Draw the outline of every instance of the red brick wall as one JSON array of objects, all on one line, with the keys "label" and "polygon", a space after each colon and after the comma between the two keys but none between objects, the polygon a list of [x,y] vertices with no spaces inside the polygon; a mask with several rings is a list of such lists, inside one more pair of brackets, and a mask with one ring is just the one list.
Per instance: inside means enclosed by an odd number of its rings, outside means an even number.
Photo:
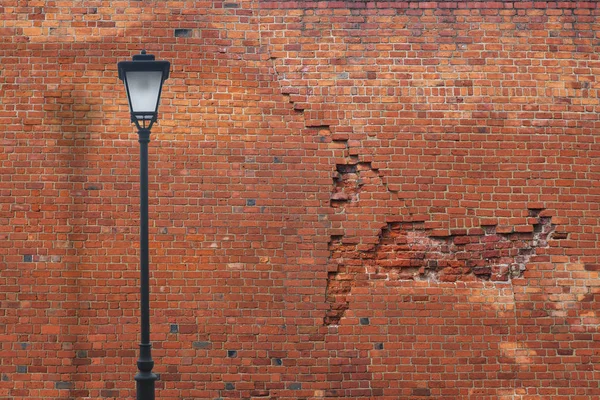
[{"label": "red brick wall", "polygon": [[0,13],[0,399],[133,399],[139,336],[138,283],[138,145],[115,64],[144,49],[173,64],[150,143],[150,206],[152,339],[159,399],[315,399],[328,398],[427,399],[594,399],[600,397],[600,290],[598,248],[600,188],[598,94],[600,12],[596,2],[328,1],[37,1],[3,0]]}]

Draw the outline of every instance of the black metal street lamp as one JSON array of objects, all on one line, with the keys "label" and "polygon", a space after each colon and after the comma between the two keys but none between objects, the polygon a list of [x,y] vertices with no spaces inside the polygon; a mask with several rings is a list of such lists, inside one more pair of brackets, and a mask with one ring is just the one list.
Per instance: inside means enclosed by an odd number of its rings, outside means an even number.
[{"label": "black metal street lamp", "polygon": [[125,84],[130,108],[131,120],[137,126],[140,146],[140,278],[141,331],[140,354],[137,364],[139,371],[135,376],[137,393],[137,400],[155,400],[155,382],[158,378],[152,371],[154,364],[151,354],[149,308],[149,277],[148,200],[148,144],[150,140],[150,129],[156,120],[158,107],[163,83],[169,76],[170,65],[169,61],[155,61],[155,56],[142,51],[140,55],[133,56],[133,61],[123,61],[118,63],[118,76]]}]

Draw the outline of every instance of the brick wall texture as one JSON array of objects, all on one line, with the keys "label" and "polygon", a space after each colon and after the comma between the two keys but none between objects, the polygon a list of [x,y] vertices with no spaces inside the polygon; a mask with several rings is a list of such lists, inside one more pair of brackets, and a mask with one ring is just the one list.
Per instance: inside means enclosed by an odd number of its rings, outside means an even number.
[{"label": "brick wall texture", "polygon": [[116,64],[145,49],[172,64],[149,149],[151,304],[152,339],[158,399],[373,399],[590,400],[600,398],[600,140],[599,131],[600,9],[596,1],[319,1],[215,0],[211,1],[1,0],[0,17],[0,399],[134,399],[139,337],[139,149]]}]

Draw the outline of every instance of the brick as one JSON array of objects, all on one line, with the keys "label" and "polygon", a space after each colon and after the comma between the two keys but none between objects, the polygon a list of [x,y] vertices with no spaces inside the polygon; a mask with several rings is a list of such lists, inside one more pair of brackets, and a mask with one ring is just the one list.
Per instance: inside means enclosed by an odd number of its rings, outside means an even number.
[{"label": "brick", "polygon": [[415,396],[423,397],[427,397],[431,396],[431,390],[427,388],[414,388],[412,391],[412,395]]},{"label": "brick", "polygon": [[598,17],[596,2],[491,1],[218,1],[205,8],[186,2],[114,2],[105,7],[69,2],[6,2],[2,5],[0,107],[0,356],[3,397],[26,399],[85,398],[132,398],[139,338],[139,147],[115,64],[144,49],[172,63],[149,146],[151,323],[158,398],[169,400],[188,398],[371,398],[400,399],[599,398],[598,384],[588,372],[598,353],[596,302],[598,290],[597,140],[598,106],[593,39]]},{"label": "brick", "polygon": [[58,389],[72,389],[73,387],[73,383],[71,382],[66,382],[62,381],[64,382],[56,382],[55,384],[55,388]]},{"label": "brick", "polygon": [[584,266],[584,269],[587,271],[600,271],[600,264],[590,264],[586,263]]}]

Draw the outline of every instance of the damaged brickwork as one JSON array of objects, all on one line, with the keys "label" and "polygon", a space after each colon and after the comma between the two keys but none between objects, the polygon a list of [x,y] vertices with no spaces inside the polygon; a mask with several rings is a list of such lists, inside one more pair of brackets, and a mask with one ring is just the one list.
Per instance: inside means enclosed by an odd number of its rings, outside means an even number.
[{"label": "damaged brickwork", "polygon": [[597,2],[461,1],[324,1],[218,0],[202,5],[192,2],[31,2],[5,0],[0,6],[0,128],[0,398],[23,399],[135,399],[135,362],[139,349],[139,147],[116,65],[145,49],[173,67],[165,83],[149,149],[151,308],[151,334],[157,399],[320,399],[593,400],[599,398],[600,284],[598,127],[600,119],[598,69],[600,8]]},{"label": "damaged brickwork", "polygon": [[521,276],[526,269],[527,264],[537,253],[538,249],[546,248],[555,230],[551,217],[543,216],[543,210],[531,209],[529,213],[528,225],[515,227],[488,225],[475,229],[458,231],[446,236],[438,236],[422,222],[390,222],[382,229],[377,243],[366,248],[353,243],[345,243],[342,236],[332,237],[329,246],[332,256],[332,260],[337,266],[337,270],[328,274],[327,300],[332,305],[324,320],[326,325],[338,324],[349,306],[349,296],[354,287],[367,285],[374,280],[427,280],[435,282],[449,282],[479,280],[505,282]]},{"label": "damaged brickwork", "polygon": [[330,204],[332,208],[341,208],[359,201],[360,193],[364,185],[373,182],[380,182],[378,171],[373,168],[370,162],[355,162],[357,163],[339,164],[336,165],[336,175],[334,179],[334,187],[331,195]]}]

